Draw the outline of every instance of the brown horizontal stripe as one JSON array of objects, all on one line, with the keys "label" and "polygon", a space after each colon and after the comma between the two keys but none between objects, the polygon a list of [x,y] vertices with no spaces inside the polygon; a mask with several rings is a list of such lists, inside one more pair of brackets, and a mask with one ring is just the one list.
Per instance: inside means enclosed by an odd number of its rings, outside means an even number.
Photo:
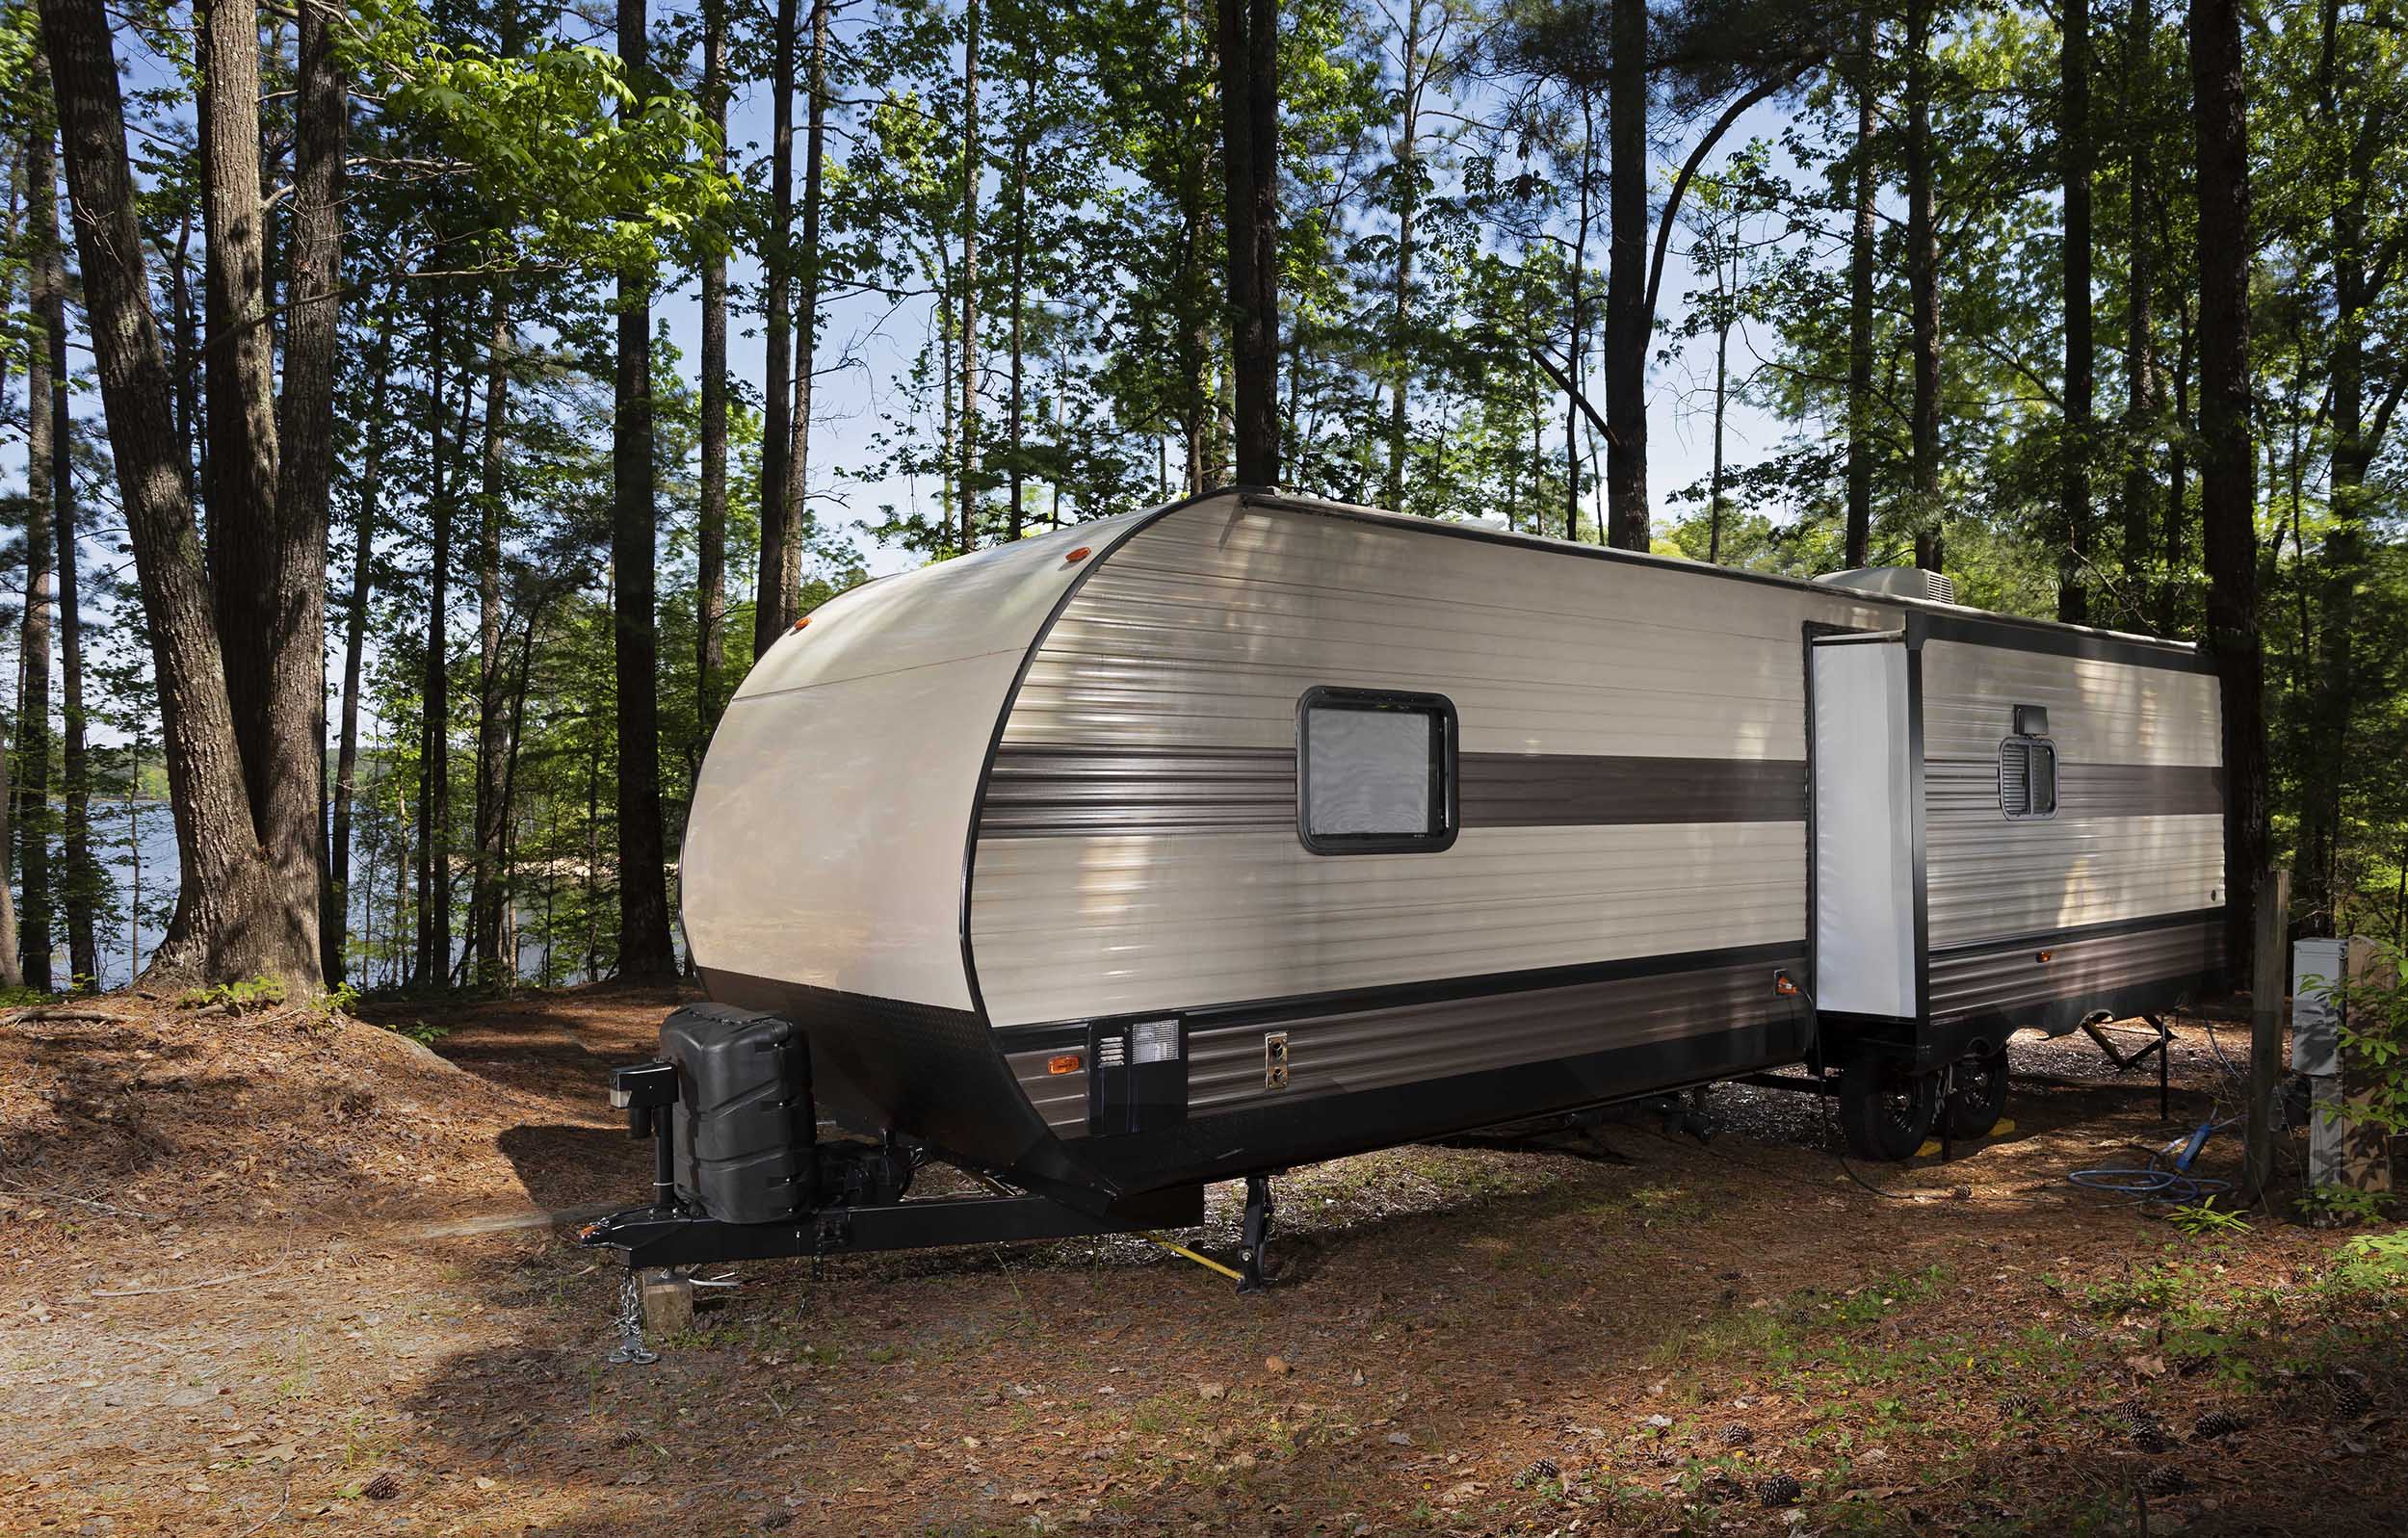
[{"label": "brown horizontal stripe", "polygon": [[1529,755],[1464,753],[1460,762],[1460,810],[1464,826],[1587,825],[1616,823],[1801,821],[1806,818],[1806,765],[1794,761],[1551,754]]},{"label": "brown horizontal stripe", "polygon": [[[2060,763],[2057,818],[2217,815],[2223,811],[2223,770],[2213,766]],[[1934,812],[2000,812],[1996,759],[1949,757],[1931,759],[1926,766],[1926,790]]]},{"label": "brown horizontal stripe", "polygon": [[[1296,821],[1296,756],[1290,748],[1198,748],[1009,744],[999,746],[981,813],[981,836],[1010,837],[1292,830]],[[1806,766],[1793,761],[1554,754],[1463,753],[1459,761],[1459,816],[1463,827],[1804,821]]]}]

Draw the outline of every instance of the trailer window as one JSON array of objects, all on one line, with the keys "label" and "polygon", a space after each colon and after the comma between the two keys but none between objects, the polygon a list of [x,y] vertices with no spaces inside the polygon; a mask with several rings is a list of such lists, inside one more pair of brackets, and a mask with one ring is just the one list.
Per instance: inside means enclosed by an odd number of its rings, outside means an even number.
[{"label": "trailer window", "polygon": [[1297,716],[1298,833],[1307,849],[1325,854],[1431,850],[1446,848],[1455,838],[1456,715],[1450,701],[1438,695],[1316,688],[1300,698]]},{"label": "trailer window", "polygon": [[2053,817],[2057,809],[2057,761],[2054,742],[2043,738],[2021,736],[2004,739],[2000,745],[1999,783],[2001,809],[2008,820],[2039,820]]}]

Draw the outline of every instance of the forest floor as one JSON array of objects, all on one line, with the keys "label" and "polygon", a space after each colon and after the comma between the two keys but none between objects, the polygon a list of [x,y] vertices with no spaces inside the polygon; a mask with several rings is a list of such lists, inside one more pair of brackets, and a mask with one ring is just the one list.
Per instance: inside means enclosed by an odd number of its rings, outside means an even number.
[{"label": "forest floor", "polygon": [[[569,1222],[644,1194],[645,1157],[602,1104],[605,1067],[646,1056],[668,995],[601,988],[438,1009],[372,1008],[379,1026],[441,1028],[432,1052],[387,1028],[274,1007],[207,1013],[117,994],[89,1011],[0,1021],[0,1530],[32,1534],[516,1533],[1644,1533],[2402,1532],[2408,1491],[2408,1274],[2327,1233],[2254,1213],[2252,1229],[2190,1238],[2156,1212],[2067,1186],[2070,1169],[2131,1162],[2206,1115],[2225,1080],[2205,1027],[2185,1021],[2175,1057],[2175,1126],[2159,1123],[2155,1081],[2116,1076],[2084,1041],[2017,1043],[2013,1129],[1947,1163],[1847,1171],[1818,1098],[1723,1085],[1710,1099],[1731,1129],[1705,1146],[1635,1118],[1574,1151],[1411,1147],[1300,1171],[1278,1182],[1286,1285],[1258,1297],[1136,1239],[748,1266],[650,1367],[606,1365],[620,1267],[567,1242]],[[1236,1191],[1215,1189],[1203,1248],[1235,1248]],[[2219,1133],[2202,1168],[2230,1176],[2238,1147]],[[1776,1475],[1797,1482],[1793,1504],[1765,1502]]]}]

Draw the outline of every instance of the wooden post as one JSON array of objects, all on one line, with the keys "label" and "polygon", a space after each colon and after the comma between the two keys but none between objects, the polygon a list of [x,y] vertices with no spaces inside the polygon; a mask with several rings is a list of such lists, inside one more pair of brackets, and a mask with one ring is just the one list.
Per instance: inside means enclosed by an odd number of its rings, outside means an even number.
[{"label": "wooden post", "polygon": [[2243,1192],[2252,1202],[2263,1198],[2271,1180],[2273,1165],[2272,1102],[2280,1076],[2288,984],[2286,962],[2290,876],[2287,869],[2264,872],[2257,892],[2256,936],[2251,976],[2252,1024]]}]

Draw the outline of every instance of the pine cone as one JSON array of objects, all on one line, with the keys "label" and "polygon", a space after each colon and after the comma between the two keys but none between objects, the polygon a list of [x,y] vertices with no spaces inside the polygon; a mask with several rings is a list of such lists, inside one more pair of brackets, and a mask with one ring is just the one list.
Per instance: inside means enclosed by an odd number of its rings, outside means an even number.
[{"label": "pine cone", "polygon": [[1519,1487],[1530,1488],[1559,1477],[1559,1466],[1553,1460],[1543,1456],[1533,1460],[1523,1469],[1517,1476],[1515,1482]]},{"label": "pine cone", "polygon": [[2336,1410],[2342,1417],[2354,1419],[2370,1414],[2375,1406],[2369,1383],[2364,1374],[2350,1369],[2340,1369],[2333,1375],[2331,1387]]},{"label": "pine cone", "polygon": [[2248,1421],[2228,1410],[2212,1409],[2200,1416],[2194,1425],[2192,1440],[2207,1443],[2246,1429]]},{"label": "pine cone", "polygon": [[1803,1488],[1796,1479],[1786,1473],[1775,1473],[1761,1481],[1756,1487],[1758,1496],[1763,1504],[1768,1507],[1786,1506],[1797,1500],[1803,1494]]},{"label": "pine cone", "polygon": [[2039,1401],[2032,1395],[2018,1392],[2008,1394],[2000,1400],[2000,1407],[2003,1413],[2012,1416],[2029,1416],[2039,1409]]},{"label": "pine cone", "polygon": [[2190,1482],[2181,1469],[2170,1464],[2160,1464],[2149,1470],[2140,1482],[2140,1488],[2148,1496],[2160,1498],[2177,1496],[2189,1488]]},{"label": "pine cone", "polygon": [[1754,1440],[1754,1434],[1751,1428],[1742,1423],[1733,1423],[1725,1426],[1720,1434],[1723,1444],[1733,1447],[1749,1446]]}]

